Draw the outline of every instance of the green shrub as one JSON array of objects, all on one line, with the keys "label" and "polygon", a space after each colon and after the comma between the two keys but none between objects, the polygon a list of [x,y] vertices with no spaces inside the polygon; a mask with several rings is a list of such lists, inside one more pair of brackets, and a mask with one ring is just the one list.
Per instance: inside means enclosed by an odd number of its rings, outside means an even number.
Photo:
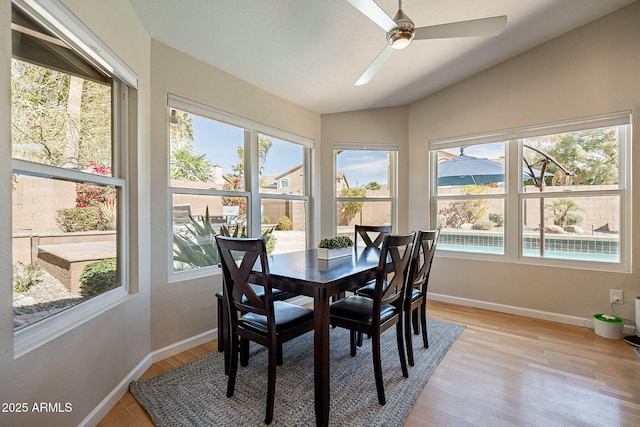
[{"label": "green shrub", "polygon": [[61,209],[57,211],[56,220],[57,224],[63,232],[78,232],[96,230],[101,229],[101,224],[103,223],[101,214],[99,210],[94,208],[73,208],[69,209]]},{"label": "green shrub", "polygon": [[446,226],[447,219],[445,215],[437,215],[436,220],[436,227],[439,229],[445,228]]},{"label": "green shrub", "polygon": [[504,225],[504,214],[500,212],[492,212],[488,214],[488,216],[489,220],[499,227]]},{"label": "green shrub", "polygon": [[263,233],[263,237],[265,237],[266,241],[266,246],[267,254],[268,254],[272,253],[275,248],[276,242],[277,244],[277,239],[275,235],[272,232],[272,228],[271,231],[267,234]]},{"label": "green shrub", "polygon": [[480,230],[489,230],[493,228],[494,224],[493,222],[485,220],[478,220],[480,221],[476,221],[473,225],[473,229]]},{"label": "green shrub", "polygon": [[293,229],[293,225],[291,220],[290,220],[288,216],[283,216],[279,218],[278,223],[278,227],[277,225],[278,230],[285,231],[289,231]]},{"label": "green shrub", "polygon": [[318,247],[319,248],[334,249],[338,249],[350,247],[354,244],[350,237],[346,236],[335,236],[333,237],[324,238],[319,242]]},{"label": "green shrub", "polygon": [[30,287],[42,281],[41,277],[43,273],[43,269],[39,264],[31,263],[25,266],[22,262],[17,262],[17,264],[14,268],[13,282],[15,291],[20,293],[28,291]]},{"label": "green shrub", "polygon": [[118,286],[117,275],[117,263],[115,258],[102,260],[86,265],[80,277],[80,293],[83,298],[90,298],[101,294],[117,287]]},{"label": "green shrub", "polygon": [[269,216],[263,215],[261,221],[262,224],[270,224],[271,220]]}]

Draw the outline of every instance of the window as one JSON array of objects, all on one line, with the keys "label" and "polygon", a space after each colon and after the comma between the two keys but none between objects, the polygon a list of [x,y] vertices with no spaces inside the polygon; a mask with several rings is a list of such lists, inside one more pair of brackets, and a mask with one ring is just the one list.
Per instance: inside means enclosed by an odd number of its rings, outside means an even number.
[{"label": "window", "polygon": [[[122,220],[126,215],[126,165],[121,148],[125,145],[128,90],[137,84],[136,75],[79,22],[60,6],[48,5],[45,19],[31,7],[17,0],[12,7],[11,111],[12,188],[12,236],[14,325],[17,352],[29,345],[29,333],[35,325],[53,325],[60,330],[74,324],[78,306],[86,306],[81,316],[101,304],[109,303],[127,293],[126,228]],[[95,50],[87,51],[70,40],[84,40],[95,46]]]},{"label": "window", "polygon": [[372,145],[368,146],[359,146],[351,144],[336,144],[334,148],[335,168],[335,198],[336,202],[335,209],[337,229],[336,233],[354,238],[354,225],[396,225],[396,206],[397,190],[396,186],[397,174],[397,147]]},{"label": "window", "polygon": [[630,205],[627,183],[630,171],[627,153],[630,146],[630,119],[629,112],[604,116],[464,138],[432,142],[430,148],[434,174],[432,178],[432,211],[436,224],[441,230],[439,249],[449,251],[497,255],[524,262],[579,266],[590,268],[627,270],[629,254],[625,237],[630,235],[630,222],[626,211]]},{"label": "window", "polygon": [[169,158],[171,205],[172,213],[170,247],[173,280],[195,277],[217,269],[219,261],[214,236],[218,234],[245,236],[263,235],[266,239],[268,253],[276,253],[306,248],[309,197],[308,168],[312,143],[306,139],[234,116],[172,95],[169,99]]},{"label": "window", "polygon": [[260,179],[260,221],[264,230],[276,228],[275,236],[276,240],[274,253],[306,249],[308,237],[307,233],[310,185],[307,173],[310,153],[309,148],[294,142],[260,133],[259,137]]}]

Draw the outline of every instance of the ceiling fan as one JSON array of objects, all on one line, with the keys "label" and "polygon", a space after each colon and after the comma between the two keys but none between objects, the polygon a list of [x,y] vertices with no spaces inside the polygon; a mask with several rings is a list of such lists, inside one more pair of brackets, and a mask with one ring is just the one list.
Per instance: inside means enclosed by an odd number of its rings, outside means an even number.
[{"label": "ceiling fan", "polygon": [[393,19],[373,0],[346,0],[352,5],[379,26],[387,32],[387,39],[388,45],[383,49],[355,83],[356,86],[367,84],[395,49],[404,49],[414,40],[463,37],[492,36],[499,34],[504,28],[508,20],[506,15],[492,17],[416,28],[413,21],[402,11],[402,0],[399,0],[399,8]]}]

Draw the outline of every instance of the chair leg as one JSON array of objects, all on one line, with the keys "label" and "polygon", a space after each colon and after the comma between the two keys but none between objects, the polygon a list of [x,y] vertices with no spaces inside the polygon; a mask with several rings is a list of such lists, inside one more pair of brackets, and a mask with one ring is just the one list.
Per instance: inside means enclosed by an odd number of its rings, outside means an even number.
[{"label": "chair leg", "polygon": [[382,373],[381,362],[380,339],[380,332],[372,336],[372,350],[374,369],[375,379],[378,397],[379,405],[385,405],[386,401],[385,397],[383,380]]},{"label": "chair leg", "polygon": [[400,358],[401,366],[403,377],[408,378],[408,372],[405,353],[404,344],[402,337],[403,331],[403,320],[401,315],[396,326],[396,330],[398,351]]},{"label": "chair leg", "polygon": [[350,353],[352,357],[356,356],[357,351],[356,342],[358,338],[361,338],[361,334],[362,333],[351,330],[350,333]]},{"label": "chair leg", "polygon": [[223,323],[224,314],[222,313],[223,309],[223,305],[222,298],[217,297],[217,302],[218,336],[218,347],[217,351],[220,352],[226,351],[225,350],[224,334]]},{"label": "chair leg", "polygon": [[267,402],[265,421],[265,424],[269,424],[272,422],[274,409],[275,392],[276,380],[276,368],[278,348],[276,348],[281,346],[269,345],[268,368],[268,379]]},{"label": "chair leg", "polygon": [[249,356],[249,340],[241,337],[240,342],[240,364],[243,368],[244,367],[248,366]]},{"label": "chair leg", "polygon": [[411,319],[412,321],[414,334],[417,335],[419,334],[419,323],[418,312],[417,310],[413,310]]},{"label": "chair leg", "polygon": [[282,344],[279,344],[277,347],[277,364],[278,366],[282,366],[283,364],[283,348]]},{"label": "chair leg", "polygon": [[427,330],[426,319],[426,307],[424,304],[421,308],[420,316],[422,331],[423,342],[424,348],[428,348],[429,346]]},{"label": "chair leg", "polygon": [[363,334],[362,332],[358,332],[357,335],[357,345],[358,347],[362,347],[363,343]]},{"label": "chair leg", "polygon": [[414,366],[413,348],[412,341],[412,335],[411,324],[412,312],[406,312],[404,313],[406,321],[404,327],[404,332],[407,351],[408,363],[410,366]]},{"label": "chair leg", "polygon": [[231,334],[230,339],[228,352],[229,354],[229,369],[228,378],[227,393],[227,397],[232,397],[234,393],[236,378],[238,362],[238,348],[239,344],[237,334]]}]

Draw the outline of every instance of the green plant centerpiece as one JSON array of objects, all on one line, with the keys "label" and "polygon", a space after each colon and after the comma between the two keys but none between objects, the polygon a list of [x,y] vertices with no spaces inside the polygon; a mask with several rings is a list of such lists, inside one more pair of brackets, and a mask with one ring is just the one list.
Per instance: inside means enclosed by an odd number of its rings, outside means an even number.
[{"label": "green plant centerpiece", "polygon": [[347,236],[335,236],[321,239],[317,247],[318,259],[332,259],[351,255],[352,251],[353,241]]}]

